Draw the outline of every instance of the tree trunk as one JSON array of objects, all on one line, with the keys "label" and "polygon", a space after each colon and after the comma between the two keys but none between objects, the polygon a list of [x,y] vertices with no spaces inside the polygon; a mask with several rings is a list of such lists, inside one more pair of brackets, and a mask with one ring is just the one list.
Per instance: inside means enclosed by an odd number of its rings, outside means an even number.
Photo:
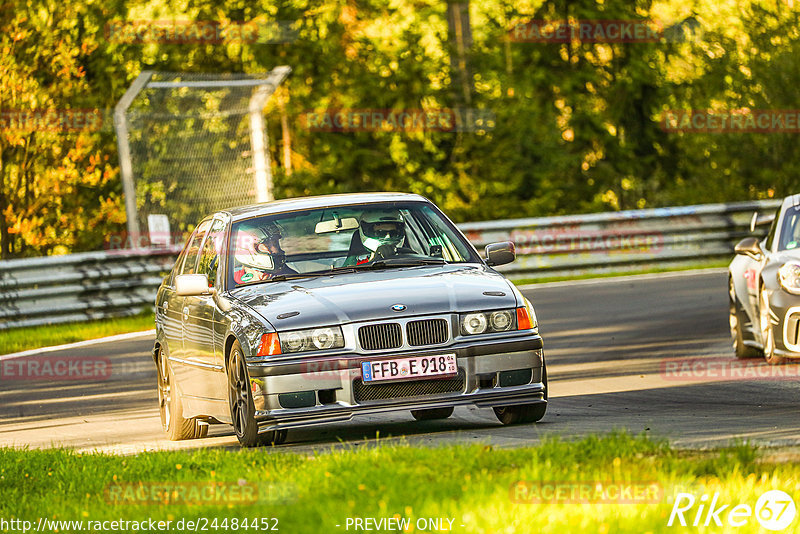
[{"label": "tree trunk", "polygon": [[472,45],[472,39],[469,14],[469,1],[454,1],[447,4],[448,33],[451,51],[450,61],[451,69],[451,87],[460,88],[453,91],[454,101],[459,105],[470,106],[471,99],[472,78],[468,61],[468,51]]},{"label": "tree trunk", "polygon": [[1,146],[0,149],[0,259],[9,259],[10,255],[10,244],[9,233],[5,213],[7,207],[6,186],[6,179],[4,169],[3,151]]}]

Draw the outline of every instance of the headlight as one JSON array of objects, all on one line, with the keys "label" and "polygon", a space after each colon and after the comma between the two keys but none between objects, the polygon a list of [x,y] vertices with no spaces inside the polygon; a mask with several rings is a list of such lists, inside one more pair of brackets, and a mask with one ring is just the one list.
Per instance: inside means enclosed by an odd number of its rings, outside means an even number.
[{"label": "headlight", "polygon": [[515,309],[510,309],[486,312],[478,312],[463,314],[460,317],[461,331],[463,335],[474,335],[486,333],[509,331],[517,329],[517,313]]},{"label": "headlight", "polygon": [[344,339],[342,331],[340,327],[330,327],[282,332],[278,334],[281,344],[281,349],[283,353],[292,353],[316,350],[324,350],[344,347]]},{"label": "headlight", "polygon": [[800,294],[800,263],[794,262],[787,262],[778,271],[781,285],[787,292],[794,294]]},{"label": "headlight", "polygon": [[469,313],[471,314],[464,315],[461,322],[464,333],[472,335],[484,333],[487,330],[488,322],[486,314],[482,313]]}]

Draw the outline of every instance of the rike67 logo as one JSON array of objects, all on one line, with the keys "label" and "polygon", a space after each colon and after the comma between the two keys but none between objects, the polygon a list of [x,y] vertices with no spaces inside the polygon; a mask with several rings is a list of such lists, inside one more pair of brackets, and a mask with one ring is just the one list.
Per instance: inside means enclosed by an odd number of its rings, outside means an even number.
[{"label": "rike67 logo", "polygon": [[690,493],[677,493],[667,526],[722,526],[739,527],[752,524],[752,518],[764,529],[775,531],[784,530],[792,524],[796,515],[796,506],[791,496],[780,490],[771,490],[762,494],[757,500],[754,508],[747,504],[738,504],[734,506],[720,502],[719,493],[715,493],[710,499],[708,493],[698,497]]}]

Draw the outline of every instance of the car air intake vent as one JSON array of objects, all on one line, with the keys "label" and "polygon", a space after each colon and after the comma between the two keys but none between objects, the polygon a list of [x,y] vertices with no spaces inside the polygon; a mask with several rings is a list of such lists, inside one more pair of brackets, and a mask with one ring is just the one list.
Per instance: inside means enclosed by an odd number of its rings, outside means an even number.
[{"label": "car air intake vent", "polygon": [[362,326],[358,331],[359,343],[364,350],[381,350],[397,348],[402,345],[402,330],[399,323],[384,323]]},{"label": "car air intake vent", "polygon": [[453,377],[445,378],[419,380],[389,383],[363,383],[359,378],[353,381],[353,392],[355,401],[360,403],[369,401],[435,395],[449,394],[464,391],[466,384],[466,376],[463,369],[459,369],[458,375]]},{"label": "car air intake vent", "polygon": [[411,321],[407,325],[407,336],[409,345],[414,346],[434,345],[446,343],[449,338],[448,331],[448,322],[444,319],[430,319],[426,320]]}]

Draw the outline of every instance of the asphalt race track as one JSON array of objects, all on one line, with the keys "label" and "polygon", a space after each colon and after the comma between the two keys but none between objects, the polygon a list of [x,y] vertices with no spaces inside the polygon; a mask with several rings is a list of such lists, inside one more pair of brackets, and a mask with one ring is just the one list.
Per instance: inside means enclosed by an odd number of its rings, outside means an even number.
[{"label": "asphalt race track", "polygon": [[[666,438],[678,447],[714,447],[741,438],[767,445],[800,445],[800,364],[770,368],[760,360],[735,361],[729,342],[726,273],[713,271],[552,284],[527,288],[525,292],[536,308],[544,341],[550,381],[550,406],[544,419],[538,424],[502,427],[490,409],[457,408],[454,415],[445,421],[415,422],[409,413],[355,419],[347,423],[290,431],[289,442],[274,449],[303,452],[364,445],[378,438],[430,445],[446,443],[490,443],[500,446],[525,446],[548,436],[572,437],[621,429]],[[157,406],[155,369],[149,354],[153,340],[148,336],[47,353],[51,356],[111,361],[111,372],[90,380],[74,381],[23,380],[4,375],[0,380],[0,446],[27,446],[34,448],[60,446],[128,453],[144,450],[205,447],[239,447],[228,426],[212,425],[209,439],[170,443],[163,437]]]}]

